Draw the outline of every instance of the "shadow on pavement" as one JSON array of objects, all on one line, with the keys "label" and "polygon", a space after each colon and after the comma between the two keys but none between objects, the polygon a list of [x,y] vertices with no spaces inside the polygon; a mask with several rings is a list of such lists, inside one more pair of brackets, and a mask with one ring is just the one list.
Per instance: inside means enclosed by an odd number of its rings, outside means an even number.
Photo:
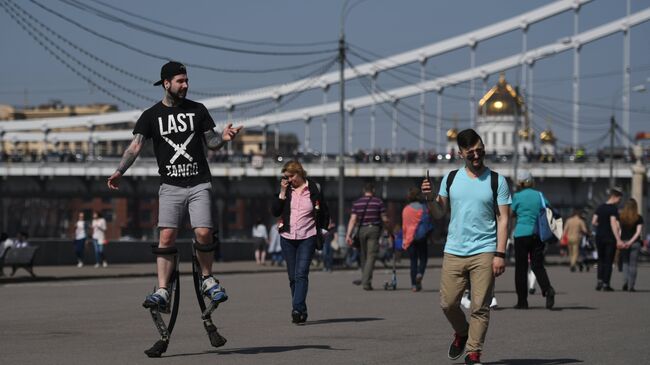
[{"label": "shadow on pavement", "polygon": [[551,365],[572,364],[583,363],[584,361],[577,359],[505,359],[495,362],[485,362],[482,364],[489,365],[487,364],[494,365]]},{"label": "shadow on pavement", "polygon": [[326,319],[311,321],[307,321],[304,325],[315,325],[326,324],[337,323],[356,322],[354,323],[373,321],[384,320],[384,318],[369,317],[354,317],[352,318],[340,318]]},{"label": "shadow on pavement", "polygon": [[584,306],[556,306],[549,310],[543,306],[532,306],[527,309],[518,309],[511,307],[502,307],[494,308],[493,310],[501,311],[505,310],[522,311],[522,312],[534,310],[554,311],[573,310],[595,310],[599,308]]},{"label": "shadow on pavement", "polygon": [[223,355],[234,354],[253,355],[267,353],[278,353],[308,349],[327,350],[335,350],[340,351],[345,349],[335,349],[328,345],[299,345],[295,346],[265,346],[261,347],[239,348],[223,350],[215,350],[193,353],[176,354],[164,356],[169,358],[173,357],[194,356],[198,355],[215,354]]}]

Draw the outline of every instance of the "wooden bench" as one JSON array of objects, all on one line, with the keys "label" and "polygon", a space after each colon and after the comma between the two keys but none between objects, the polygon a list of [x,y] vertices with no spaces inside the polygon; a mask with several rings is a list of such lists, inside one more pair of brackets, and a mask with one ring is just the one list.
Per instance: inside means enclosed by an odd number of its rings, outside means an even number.
[{"label": "wooden bench", "polygon": [[14,275],[18,268],[23,268],[30,273],[32,277],[36,276],[33,271],[33,266],[35,255],[38,250],[38,246],[27,246],[29,247],[14,248],[16,247],[9,248],[5,255],[4,262],[4,266],[11,266],[12,268],[11,276],[15,276]]}]

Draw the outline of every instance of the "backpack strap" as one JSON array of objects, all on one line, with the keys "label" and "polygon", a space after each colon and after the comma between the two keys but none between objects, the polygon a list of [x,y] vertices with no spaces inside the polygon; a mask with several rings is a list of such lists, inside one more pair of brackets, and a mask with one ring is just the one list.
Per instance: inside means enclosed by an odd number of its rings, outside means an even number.
[{"label": "backpack strap", "polygon": [[450,211],[451,209],[451,200],[450,189],[454,179],[455,179],[456,174],[458,173],[458,169],[450,171],[450,172],[447,177],[446,184],[447,198]]},{"label": "backpack strap", "polygon": [[497,218],[500,214],[498,207],[497,199],[498,191],[498,179],[499,175],[495,171],[491,171],[491,185],[493,200],[493,207],[495,214]]}]

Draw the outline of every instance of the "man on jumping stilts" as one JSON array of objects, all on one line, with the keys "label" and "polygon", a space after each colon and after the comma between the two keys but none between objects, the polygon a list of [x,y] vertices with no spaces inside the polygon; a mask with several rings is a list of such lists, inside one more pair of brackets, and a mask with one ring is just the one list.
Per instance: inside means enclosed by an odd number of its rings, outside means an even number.
[{"label": "man on jumping stilts", "polygon": [[154,151],[159,168],[161,183],[159,191],[159,209],[158,226],[160,230],[159,248],[153,250],[157,257],[158,290],[146,297],[143,306],[163,313],[169,312],[170,294],[168,290],[170,277],[175,268],[175,242],[179,226],[182,222],[184,215],[189,211],[190,222],[196,238],[196,252],[201,274],[200,284],[202,293],[213,303],[218,304],[228,299],[226,292],[212,275],[215,242],[213,242],[213,220],[211,214],[212,191],[211,176],[203,145],[212,150],[220,149],[229,141],[233,140],[242,127],[233,128],[229,123],[220,134],[216,132],[214,121],[204,105],[187,99],[188,83],[187,71],[183,64],[171,61],[162,66],[160,79],[154,86],[162,85],[165,93],[163,99],[142,113],[133,130],[134,137],[125,152],[117,169],[108,179],[107,185],[111,189],[118,189],[121,178],[138,156],[146,139],[152,139]]}]

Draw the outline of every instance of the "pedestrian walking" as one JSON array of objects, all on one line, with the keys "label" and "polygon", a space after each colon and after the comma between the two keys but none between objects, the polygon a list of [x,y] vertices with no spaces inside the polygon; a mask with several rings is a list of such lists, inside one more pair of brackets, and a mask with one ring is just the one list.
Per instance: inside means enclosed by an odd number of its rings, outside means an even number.
[{"label": "pedestrian walking", "polygon": [[269,231],[269,239],[268,252],[270,256],[271,260],[271,266],[276,265],[281,266],[283,261],[280,239],[280,234],[278,230],[278,222],[276,221],[271,227]]},{"label": "pedestrian walking", "polygon": [[[440,293],[440,304],[455,333],[448,352],[449,359],[457,359],[466,352],[465,364],[479,364],[490,319],[490,301],[492,297],[495,278],[505,272],[505,253],[510,213],[511,196],[505,177],[492,171],[484,164],[485,148],[481,138],[472,128],[460,132],[457,137],[460,158],[464,159],[464,167],[446,174],[441,182],[437,198],[433,194],[431,182],[427,178],[422,181],[421,189],[426,199],[429,210],[436,219],[442,218],[450,207],[451,213],[441,272]],[[464,291],[471,284],[472,299],[469,322],[460,306],[460,301]]]},{"label": "pedestrian walking", "polygon": [[580,247],[585,237],[589,235],[589,232],[585,223],[581,215],[581,209],[574,209],[571,216],[564,224],[563,236],[566,236],[570,262],[570,271],[575,273],[577,266],[582,273],[584,265],[583,262],[578,262]]},{"label": "pedestrian walking", "polygon": [[636,292],[635,286],[637,275],[637,266],[639,254],[641,250],[642,244],[641,240],[644,220],[642,216],[638,214],[638,205],[635,199],[629,199],[625,203],[623,208],[620,213],[621,231],[621,237],[622,243],[619,248],[621,251],[621,255],[623,270],[623,282],[622,291]]},{"label": "pedestrian walking", "polygon": [[596,227],[596,244],[598,252],[597,284],[596,291],[614,291],[610,284],[614,259],[616,248],[623,245],[620,234],[620,225],[618,207],[622,197],[622,189],[619,187],[613,187],[609,189],[609,196],[606,202],[597,208],[592,218],[592,226]]},{"label": "pedestrian walking", "polygon": [[252,229],[252,236],[255,241],[255,260],[258,265],[265,265],[266,255],[269,239],[268,232],[266,227],[263,223],[261,218],[257,218],[255,224]]},{"label": "pedestrian walking", "polygon": [[323,240],[324,238],[322,253],[323,267],[323,271],[328,272],[332,272],[333,266],[333,258],[334,250],[333,243],[337,241],[338,237],[336,230],[336,226],[334,222],[330,220],[327,230],[323,230]]},{"label": "pedestrian walking", "polygon": [[379,198],[375,196],[375,186],[371,183],[367,183],[363,189],[363,196],[356,200],[353,204],[346,232],[346,242],[351,247],[354,243],[352,235],[356,225],[359,226],[357,231],[359,246],[360,264],[362,272],[361,284],[364,290],[373,290],[372,281],[373,277],[374,265],[379,249],[379,241],[382,230],[382,227],[391,235],[391,230],[383,201]]},{"label": "pedestrian walking", "polygon": [[551,205],[541,192],[533,188],[534,184],[532,174],[527,170],[519,170],[517,176],[517,184],[518,190],[512,198],[512,217],[514,229],[515,249],[515,285],[517,296],[517,302],[514,308],[519,309],[528,309],[528,268],[530,259],[530,267],[541,289],[543,295],[546,299],[546,309],[552,309],[555,302],[555,291],[550,282],[544,263],[546,244],[542,242],[536,228],[540,210],[545,206]]},{"label": "pedestrian walking", "polygon": [[93,219],[91,223],[92,231],[92,236],[93,244],[95,252],[95,268],[99,268],[100,266],[107,267],[107,262],[104,253],[104,247],[106,243],[106,237],[105,233],[107,229],[107,224],[105,219],[99,212],[95,211],[93,214]]},{"label": "pedestrian walking", "polygon": [[410,260],[410,269],[411,287],[413,292],[418,292],[422,290],[422,282],[428,259],[428,243],[430,235],[433,233],[433,223],[427,207],[422,202],[420,190],[416,188],[409,188],[407,195],[407,204],[402,211],[402,248],[408,252]]},{"label": "pedestrian walking", "polygon": [[279,228],[282,251],[286,264],[292,300],[292,309],[291,314],[292,322],[299,325],[305,323],[308,317],[308,311],[306,301],[309,283],[309,269],[315,250],[322,248],[323,240],[322,229],[327,229],[330,220],[328,207],[325,201],[321,186],[307,177],[307,173],[298,161],[289,161],[282,168],[282,176],[280,184],[280,192],[272,203],[272,212],[274,216],[281,217]]},{"label": "pedestrian walking", "polygon": [[170,299],[168,281],[175,268],[176,249],[175,244],[179,228],[186,213],[189,212],[190,223],[196,240],[195,246],[201,273],[200,282],[201,291],[213,303],[220,303],[228,299],[224,288],[212,275],[212,266],[217,245],[213,239],[212,196],[211,175],[206,157],[205,148],[217,150],[236,137],[242,127],[233,128],[229,123],[219,134],[210,114],[204,105],[186,98],[189,86],[186,67],[180,63],[171,61],[162,66],[160,74],[161,79],[153,85],[162,86],[164,93],[162,100],[143,112],[135,124],[132,141],[124,153],[117,169],[108,179],[107,184],[110,189],[119,190],[121,179],[139,155],[146,140],[151,139],[160,177],[158,226],[159,230],[159,244],[153,251],[157,256],[158,290],[146,296],[143,307],[166,313]]},{"label": "pedestrian walking", "polygon": [[73,245],[74,244],[75,253],[77,260],[77,267],[80,268],[84,266],[84,256],[85,246],[88,236],[88,224],[85,219],[85,215],[82,211],[78,213],[78,218],[75,224]]}]

